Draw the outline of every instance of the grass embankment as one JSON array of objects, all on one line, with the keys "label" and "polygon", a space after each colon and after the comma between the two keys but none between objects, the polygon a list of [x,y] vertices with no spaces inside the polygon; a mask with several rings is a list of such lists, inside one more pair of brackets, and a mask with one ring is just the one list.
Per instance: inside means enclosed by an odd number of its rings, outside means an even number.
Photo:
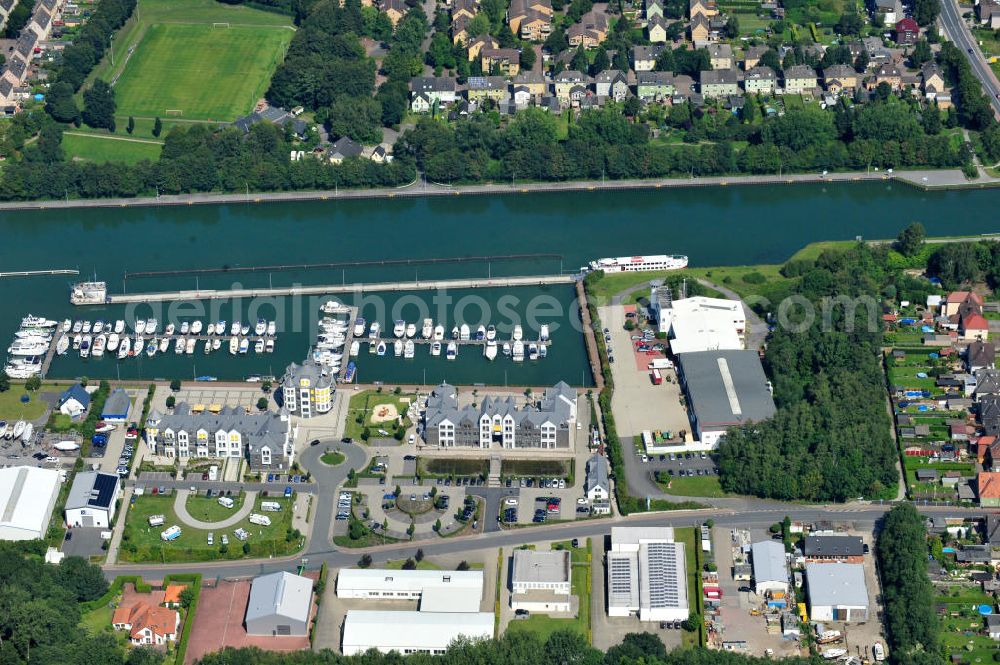
[{"label": "grass embankment", "polygon": [[119,162],[134,164],[143,160],[156,161],[160,155],[162,144],[151,139],[133,139],[104,134],[81,134],[68,132],[63,135],[62,146],[68,158],[78,160],[98,163]]}]

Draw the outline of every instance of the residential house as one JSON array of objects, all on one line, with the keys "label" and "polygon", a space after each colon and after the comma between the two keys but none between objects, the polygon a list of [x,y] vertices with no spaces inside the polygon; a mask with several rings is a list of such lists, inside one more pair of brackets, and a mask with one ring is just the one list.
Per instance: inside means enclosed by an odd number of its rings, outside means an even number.
[{"label": "residential house", "polygon": [[432,103],[428,96],[424,93],[413,93],[410,104],[411,111],[418,113],[429,113],[432,107]]},{"label": "residential house", "polygon": [[534,41],[544,41],[551,32],[552,28],[551,16],[547,15],[543,12],[529,11],[519,22],[519,34],[522,39]]},{"label": "residential house", "polygon": [[703,14],[698,14],[691,20],[690,31],[690,36],[692,41],[697,46],[707,45],[711,37],[709,21]]},{"label": "residential house", "polygon": [[182,600],[182,594],[188,585],[171,583],[167,585],[164,591],[164,595],[163,604],[169,608],[176,608],[181,606]]},{"label": "residential house", "polygon": [[537,101],[547,93],[548,89],[548,84],[542,74],[531,71],[522,71],[512,79],[512,85],[523,87],[527,89],[532,99]]},{"label": "residential house", "polygon": [[881,63],[889,61],[892,57],[892,53],[885,47],[881,38],[873,36],[862,38],[862,44],[864,48],[868,53],[871,65],[876,66]]},{"label": "residential house", "polygon": [[479,12],[479,4],[478,0],[452,0],[451,5],[451,18],[452,22],[456,21],[458,18],[463,17],[470,20],[476,16]]},{"label": "residential house", "polygon": [[659,16],[660,18],[664,18],[664,9],[662,0],[646,0],[644,8],[645,14],[647,21],[652,19],[655,16]]},{"label": "residential house", "polygon": [[859,76],[856,70],[850,65],[833,65],[823,69],[823,82],[826,90],[833,93],[838,93],[845,91],[852,94],[857,88],[859,83]]},{"label": "residential house", "polygon": [[551,31],[553,11],[550,0],[512,0],[507,13],[507,18],[509,26],[514,33],[520,35],[522,39],[527,39],[535,41],[540,41],[545,39]]},{"label": "residential house", "polygon": [[886,25],[890,25],[894,24],[904,16],[901,0],[873,0],[874,4],[874,12],[883,16],[883,20]]},{"label": "residential house", "polygon": [[1000,472],[979,472],[977,476],[977,493],[979,501],[981,507],[991,507],[995,508],[1000,507]]},{"label": "residential house", "polygon": [[566,35],[569,45],[575,47],[583,46],[587,48],[594,48],[606,40],[609,28],[607,16],[603,11],[592,10],[582,16],[579,22],[573,24],[566,31]]},{"label": "residential house", "polygon": [[90,404],[90,395],[80,383],[75,383],[61,394],[59,400],[59,407],[60,413],[68,416],[74,420],[80,419],[86,412]]},{"label": "residential house", "polygon": [[976,15],[980,23],[984,24],[994,30],[1000,28],[1000,5],[994,0],[980,0],[975,6]]},{"label": "residential house", "polygon": [[995,436],[1000,436],[1000,395],[994,394],[983,395],[979,401],[979,415],[982,426],[986,435]]},{"label": "residential house", "polygon": [[932,100],[945,91],[945,83],[942,70],[938,64],[934,62],[928,62],[921,68],[922,88],[926,99]]},{"label": "residential house", "polygon": [[994,369],[996,361],[996,350],[995,345],[991,343],[987,343],[976,340],[969,344],[966,350],[966,363],[969,372],[975,373],[983,369]]},{"label": "residential house", "polygon": [[647,23],[646,28],[649,41],[654,44],[665,44],[668,39],[666,31],[668,24],[662,16],[653,16]]},{"label": "residential house", "polygon": [[817,87],[817,77],[814,69],[806,65],[796,65],[783,70],[784,88],[784,94],[798,94],[810,92]]},{"label": "residential house", "polygon": [[180,616],[176,610],[151,605],[145,602],[140,601],[132,604],[120,606],[115,610],[112,619],[112,624],[115,629],[129,631],[129,639],[133,645],[150,645],[157,646],[176,641],[180,623]]},{"label": "residential house", "polygon": [[512,98],[516,110],[521,110],[527,108],[534,97],[527,86],[519,85],[515,85],[512,89]]},{"label": "residential house", "polygon": [[916,21],[911,18],[907,17],[902,19],[895,24],[895,40],[898,44],[905,45],[914,44],[919,37],[920,29]]},{"label": "residential house", "polygon": [[380,10],[385,13],[394,27],[396,26],[406,13],[408,8],[403,0],[380,0]]},{"label": "residential house", "polygon": [[[469,42],[467,49],[468,51],[468,57],[470,62],[480,58],[481,51],[485,49],[499,49],[499,44],[496,39],[488,35],[477,37]],[[482,71],[489,71],[485,69]]]},{"label": "residential house", "polygon": [[363,147],[358,143],[348,137],[341,137],[331,145],[326,154],[329,162],[333,164],[340,164],[346,159],[353,157],[359,157],[363,151]]},{"label": "residential house", "polygon": [[329,412],[332,407],[336,385],[336,374],[329,371],[327,367],[316,362],[308,356],[301,364],[291,363],[287,368],[279,384],[283,406],[289,414],[303,418],[309,418]]},{"label": "residential house", "polygon": [[961,316],[972,312],[982,314],[983,312],[983,298],[976,293],[971,291],[956,291],[948,294],[943,304],[943,309],[942,314],[949,318],[957,315]]},{"label": "residential house", "polygon": [[656,44],[649,46],[634,46],[631,50],[631,62],[633,70],[637,73],[652,71],[655,67],[656,60],[660,54],[666,47],[661,44]]},{"label": "residential house", "polygon": [[894,90],[899,90],[902,86],[902,72],[898,66],[893,62],[886,62],[877,67],[873,77],[869,79],[868,88],[873,89],[882,83],[886,83]]},{"label": "residential house", "polygon": [[697,16],[702,16],[707,19],[718,15],[719,11],[717,5],[716,0],[689,0],[689,16],[692,20]]},{"label": "residential house", "polygon": [[497,73],[504,76],[509,77],[517,75],[520,69],[520,50],[511,48],[483,48],[480,52],[481,66],[483,72],[492,73]]},{"label": "residential house", "polygon": [[738,76],[736,70],[709,70],[700,72],[700,89],[702,94],[707,98],[720,98],[732,95],[737,95],[740,93]]},{"label": "residential house", "polygon": [[996,641],[1000,641],[1000,615],[994,614],[989,614],[984,617],[985,631],[990,638]]},{"label": "residential house", "polygon": [[723,43],[709,45],[708,50],[710,61],[710,65],[713,70],[729,70],[735,68],[735,62],[732,48],[729,44]]},{"label": "residential house", "polygon": [[749,46],[744,51],[744,56],[743,65],[744,71],[749,71],[758,65],[762,56],[768,51],[769,47],[761,45]]},{"label": "residential house", "polygon": [[653,71],[637,72],[637,95],[640,100],[645,101],[654,101],[658,102],[670,99],[675,94],[676,90],[673,74],[669,72]]},{"label": "residential house", "polygon": [[776,74],[773,69],[767,66],[758,65],[747,71],[744,76],[744,89],[747,94],[761,94],[770,95],[774,93],[776,88]]},{"label": "residential house", "polygon": [[1000,370],[990,369],[976,371],[975,375],[976,383],[974,393],[977,399],[989,394],[1000,394]]},{"label": "residential house", "polygon": [[962,338],[966,340],[976,340],[985,341],[989,335],[989,328],[988,321],[980,314],[971,314],[962,318],[959,325],[959,332]]},{"label": "residential house", "polygon": [[457,99],[457,78],[443,76],[439,77],[429,76],[427,77],[414,77],[410,83],[410,89],[413,94],[423,94],[433,104],[441,105],[454,103]]},{"label": "residential house", "polygon": [[565,70],[556,76],[554,80],[554,90],[555,96],[562,104],[568,104],[570,100],[570,92],[574,86],[586,86],[589,82],[589,77],[576,70]]},{"label": "residential house", "polygon": [[282,127],[290,124],[293,133],[300,138],[304,138],[308,130],[308,125],[294,114],[280,107],[267,105],[249,115],[238,118],[233,124],[245,134],[249,133],[252,126],[261,122],[266,122]]},{"label": "residential house", "polygon": [[862,538],[857,536],[835,535],[809,535],[804,538],[803,554],[807,563],[824,563],[829,562],[859,564],[864,562],[864,546]]},{"label": "residential house", "polygon": [[977,463],[984,466],[984,468],[992,466],[992,459],[990,451],[992,446],[997,442],[997,436],[982,435],[975,442],[974,452]]},{"label": "residential house", "polygon": [[629,87],[625,74],[619,70],[607,70],[595,76],[595,93],[599,97],[611,98],[618,102],[624,101],[629,92]]},{"label": "residential house", "polygon": [[[471,19],[465,16],[460,16],[452,20],[451,29],[452,41],[454,45],[459,45],[464,46],[468,44],[470,36],[468,30],[468,26]],[[470,55],[469,57],[470,61],[476,59]]]},{"label": "residential house", "polygon": [[505,101],[509,95],[507,80],[501,76],[480,76],[478,77],[470,77],[467,82],[467,97],[470,102],[482,103],[483,101],[488,99],[498,103]]},{"label": "residential house", "polygon": [[586,477],[584,487],[584,492],[587,499],[592,502],[609,500],[610,494],[610,487],[607,461],[603,456],[595,454],[587,461],[586,468]]}]

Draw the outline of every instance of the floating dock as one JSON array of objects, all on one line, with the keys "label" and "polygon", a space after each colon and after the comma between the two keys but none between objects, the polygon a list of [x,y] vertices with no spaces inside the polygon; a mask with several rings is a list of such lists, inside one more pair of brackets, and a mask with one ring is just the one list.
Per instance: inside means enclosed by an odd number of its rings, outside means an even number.
[{"label": "floating dock", "polygon": [[18,277],[33,276],[56,275],[79,275],[79,271],[74,269],[50,269],[46,270],[11,271],[0,272],[0,277]]},{"label": "floating dock", "polygon": [[384,291],[405,291],[499,287],[516,287],[575,283],[576,275],[538,275],[528,276],[405,281],[378,283],[357,283],[330,285],[296,285],[285,287],[230,289],[223,290],[207,289],[108,295],[104,304],[121,304],[222,299],[324,295],[338,293],[358,293]]}]

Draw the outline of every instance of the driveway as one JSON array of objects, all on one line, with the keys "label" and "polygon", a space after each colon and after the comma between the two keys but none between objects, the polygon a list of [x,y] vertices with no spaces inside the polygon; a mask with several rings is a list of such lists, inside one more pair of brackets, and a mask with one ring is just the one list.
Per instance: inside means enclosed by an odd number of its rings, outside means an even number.
[{"label": "driveway", "polygon": [[[306,554],[327,551],[331,548],[331,531],[334,514],[333,509],[337,499],[338,488],[346,479],[351,468],[357,471],[366,468],[370,453],[360,445],[343,443],[334,437],[325,439],[320,437],[320,444],[308,447],[299,454],[299,462],[302,467],[309,470],[313,477],[316,500],[312,534]],[[321,463],[320,458],[328,449],[338,450],[346,456],[345,461],[335,467]]]}]

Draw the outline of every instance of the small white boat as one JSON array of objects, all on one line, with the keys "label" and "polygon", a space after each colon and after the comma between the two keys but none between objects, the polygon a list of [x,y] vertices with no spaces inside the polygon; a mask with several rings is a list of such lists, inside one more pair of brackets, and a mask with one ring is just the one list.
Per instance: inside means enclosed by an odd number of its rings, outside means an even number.
[{"label": "small white boat", "polygon": [[433,333],[433,320],[429,318],[424,318],[421,331],[421,336],[425,339],[430,339]]},{"label": "small white boat", "polygon": [[13,439],[18,439],[22,436],[26,426],[26,422],[22,420],[18,420],[13,427],[12,436]]},{"label": "small white boat", "polygon": [[249,349],[249,340],[245,338],[241,338],[239,345],[239,354],[246,354]]},{"label": "small white boat", "polygon": [[380,324],[376,321],[372,322],[369,328],[369,339],[377,339],[380,335]]},{"label": "small white boat", "polygon": [[322,313],[330,314],[339,312],[343,310],[343,306],[337,301],[332,299],[325,302],[320,308]]},{"label": "small white boat", "polygon": [[258,336],[264,335],[267,329],[267,321],[261,317],[256,323],[254,329],[254,334]]},{"label": "small white boat", "polygon": [[84,321],[82,325],[82,329],[81,329],[84,334],[89,333],[92,331],[92,323],[88,320]]},{"label": "small white boat", "polygon": [[843,648],[831,648],[823,651],[821,654],[824,659],[830,660],[837,659],[847,654],[847,650]]},{"label": "small white boat", "polygon": [[61,356],[66,354],[69,348],[70,342],[70,337],[64,333],[59,339],[56,345],[56,353]]},{"label": "small white boat", "polygon": [[451,338],[454,340],[459,339],[460,335],[460,329],[457,325],[452,328],[451,334]]},{"label": "small white boat", "polygon": [[93,334],[100,334],[104,329],[104,320],[99,319],[94,322],[93,329]]},{"label": "small white boat", "polygon": [[487,359],[491,361],[495,359],[497,355],[497,344],[495,340],[488,340],[484,348],[484,354]]},{"label": "small white boat", "polygon": [[265,349],[266,353],[273,353],[275,346],[275,340],[272,336],[271,338],[267,339],[265,343]]},{"label": "small white boat", "polygon": [[394,323],[393,333],[395,337],[400,338],[404,336],[406,326],[405,321],[401,320],[396,320]]},{"label": "small white boat", "polygon": [[91,335],[87,334],[83,336],[79,349],[80,349],[80,355],[83,359],[89,357],[91,351],[92,339]]},{"label": "small white boat", "polygon": [[399,340],[395,340],[393,347],[394,357],[398,357],[402,356],[403,348],[403,342]]},{"label": "small white boat", "polygon": [[440,341],[436,340],[431,343],[430,348],[430,352],[432,356],[440,356],[441,352],[442,345]]},{"label": "small white boat", "polygon": [[168,323],[165,329],[164,334],[168,337],[173,335],[175,331],[175,325],[172,323]]},{"label": "small white boat", "polygon": [[21,438],[24,443],[30,443],[34,430],[33,426],[30,422],[26,423]]},{"label": "small white boat", "polygon": [[67,318],[62,322],[61,329],[62,332],[67,332],[71,329],[72,325],[72,320]]},{"label": "small white boat", "polygon": [[376,354],[380,356],[384,356],[386,352],[387,348],[386,341],[380,340],[376,348]]},{"label": "small white boat", "polygon": [[539,346],[539,358],[543,358],[547,357],[548,351],[547,352],[548,346],[549,345],[541,344]]},{"label": "small white boat", "polygon": [[197,340],[193,338],[187,338],[185,346],[185,352],[189,355],[194,353],[196,342]]},{"label": "small white boat", "polygon": [[131,339],[127,336],[121,340],[118,350],[117,356],[120,360],[128,356],[131,349]]},{"label": "small white boat", "polygon": [[185,350],[185,340],[181,337],[177,337],[175,341],[175,349],[174,347],[175,354],[183,354]]},{"label": "small white boat", "polygon": [[204,350],[203,351],[205,355],[207,355],[211,353],[213,347],[212,340],[205,340]]},{"label": "small white boat", "polygon": [[103,357],[106,347],[107,339],[105,335],[99,334],[94,339],[93,346],[91,352],[94,357]]},{"label": "small white boat", "polygon": [[240,332],[241,336],[246,336],[250,334],[251,327],[249,323],[241,323]]},{"label": "small white boat", "polygon": [[444,339],[444,325],[439,324],[434,327],[433,334],[433,339],[439,341]]},{"label": "small white boat", "polygon": [[211,346],[213,351],[216,351],[220,349],[222,344],[222,340],[217,337],[211,341]]},{"label": "small white boat", "polygon": [[503,355],[508,356],[510,356],[512,352],[511,345],[509,342],[504,342],[502,347],[502,351]]},{"label": "small white boat", "polygon": [[165,337],[159,340],[159,352],[166,352],[169,348],[169,339]]},{"label": "small white boat", "polygon": [[238,353],[239,347],[239,338],[236,336],[231,336],[229,344],[229,352],[234,355]]},{"label": "small white boat", "polygon": [[146,319],[146,328],[145,333],[149,335],[154,335],[158,327],[158,320],[154,318]]},{"label": "small white boat", "polygon": [[73,335],[72,344],[72,349],[75,350],[81,349],[80,348],[82,340],[82,335],[78,333]]},{"label": "small white boat", "polygon": [[203,328],[203,324],[201,320],[197,320],[192,323],[190,329],[191,334],[196,335],[200,334]]},{"label": "small white boat", "polygon": [[459,339],[464,340],[469,340],[471,332],[470,333],[470,328],[467,324],[463,323],[459,329]]},{"label": "small white boat", "polygon": [[518,341],[522,340],[523,336],[523,332],[522,328],[520,324],[515,324],[512,337],[514,341]]},{"label": "small white boat", "polygon": [[365,318],[358,317],[355,321],[353,330],[353,334],[356,338],[364,335],[366,324]]},{"label": "small white boat", "polygon": [[457,356],[457,344],[453,341],[448,344],[446,351],[446,360],[455,360]]},{"label": "small white boat", "polygon": [[153,358],[157,354],[158,350],[158,340],[154,337],[149,343],[146,349],[145,353],[148,358]]},{"label": "small white boat", "polygon": [[219,320],[215,326],[215,331],[217,335],[226,335],[226,324],[227,324],[226,320]]},{"label": "small white boat", "polygon": [[211,336],[215,334],[215,324],[213,323],[209,323],[206,330],[206,335]]},{"label": "small white boat", "polygon": [[276,333],[276,321],[272,320],[267,323],[266,334],[269,336],[274,336]]},{"label": "small white boat", "polygon": [[[141,354],[145,346],[146,342],[145,338],[142,336],[138,336],[135,340],[133,345],[133,349],[131,355],[137,355]],[[151,340],[150,344],[155,343]]]},{"label": "small white boat", "polygon": [[107,349],[109,352],[113,352],[117,350],[121,341],[119,336],[117,333],[113,333],[108,336],[107,345]]},{"label": "small white boat", "polygon": [[548,341],[550,336],[549,329],[549,324],[542,324],[540,328],[540,341]]},{"label": "small white boat", "polygon": [[8,431],[10,430],[10,427],[6,421],[0,421],[0,438],[7,438]]},{"label": "small white boat", "polygon": [[356,340],[352,342],[350,349],[350,356],[354,357],[358,356],[360,351],[360,342]]},{"label": "small white boat", "polygon": [[57,450],[67,452],[71,452],[79,449],[80,445],[74,441],[65,440],[67,441],[60,441],[52,446]]},{"label": "small white boat", "polygon": [[370,354],[374,354],[376,351],[377,347],[377,343],[373,340],[372,339],[369,343],[368,350]]},{"label": "small white boat", "polygon": [[235,336],[240,334],[241,328],[241,322],[235,319],[230,328],[230,335]]},{"label": "small white boat", "polygon": [[519,340],[514,342],[512,349],[512,359],[516,362],[523,362],[525,355],[524,343]]},{"label": "small white boat", "polygon": [[83,321],[77,320],[73,322],[72,331],[74,333],[81,333],[83,325]]},{"label": "small white boat", "polygon": [[140,319],[135,322],[134,329],[137,334],[141,334],[145,332],[146,328],[146,320]]},{"label": "small white boat", "polygon": [[412,340],[408,340],[405,342],[403,354],[404,358],[411,359],[415,356],[415,345]]},{"label": "small white boat", "polygon": [[[181,324],[179,331],[181,335],[187,335],[190,331],[190,322],[184,320]],[[142,332],[140,331],[137,330],[137,332]]]},{"label": "small white boat", "polygon": [[265,344],[262,339],[258,339],[255,343],[254,348],[255,353],[259,354],[264,352]]},{"label": "small white boat", "polygon": [[408,338],[413,338],[416,334],[416,325],[413,323],[408,323],[405,330],[405,336]]},{"label": "small white boat", "polygon": [[538,345],[533,342],[528,344],[528,356],[529,360],[538,360],[539,354]]},{"label": "small white boat", "polygon": [[116,320],[114,326],[114,333],[121,335],[125,329],[125,320]]},{"label": "small white boat", "polygon": [[481,323],[477,328],[475,340],[486,340],[486,328]]}]

